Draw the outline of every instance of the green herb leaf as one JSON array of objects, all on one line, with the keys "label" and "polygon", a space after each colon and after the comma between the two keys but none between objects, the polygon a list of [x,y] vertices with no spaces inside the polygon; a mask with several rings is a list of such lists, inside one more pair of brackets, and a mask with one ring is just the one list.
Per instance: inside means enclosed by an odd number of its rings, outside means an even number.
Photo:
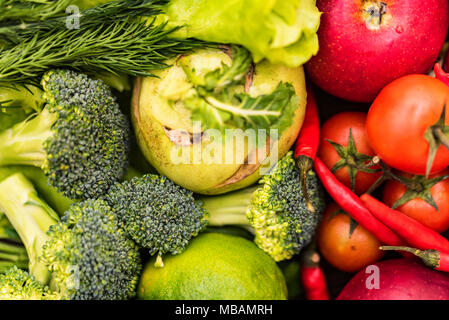
[{"label": "green herb leaf", "polygon": [[252,62],[252,59],[249,51],[242,47],[238,46],[231,46],[233,62],[231,66],[227,66],[226,64],[222,64],[222,68],[210,72],[205,75],[205,84],[204,86],[205,90],[218,92],[227,86],[238,84],[242,83],[246,74],[247,74]]},{"label": "green herb leaf", "polygon": [[210,128],[222,130],[232,128],[239,128],[243,130],[250,128],[257,129],[265,129],[276,128],[282,131],[288,124],[281,118],[289,118],[289,124],[293,119],[291,110],[296,110],[299,102],[292,84],[281,82],[271,94],[263,95],[254,98],[245,93],[241,94],[236,94],[223,100],[219,100],[215,96],[211,95],[189,99],[184,102],[186,107],[192,111],[192,120],[201,121],[203,128]]},{"label": "green herb leaf", "polygon": [[[167,67],[166,60],[183,53],[189,52],[195,48],[205,46],[204,42],[192,39],[178,40],[168,36],[177,29],[167,29],[165,24],[158,24],[154,19],[149,21],[135,16],[142,14],[155,14],[159,11],[160,3],[166,2],[157,0],[121,0],[81,12],[82,19],[79,29],[67,29],[65,23],[61,23],[60,18],[28,26],[24,29],[15,33],[15,39],[6,38],[12,41],[12,45],[0,50],[0,85],[9,82],[38,84],[40,78],[45,70],[70,66],[71,68],[84,72],[94,74],[101,72],[110,72],[114,74],[126,74],[134,76],[152,76],[150,70],[158,70]],[[2,30],[0,27],[0,40],[6,40],[2,36]],[[134,14],[129,14],[131,9],[135,9]]]}]

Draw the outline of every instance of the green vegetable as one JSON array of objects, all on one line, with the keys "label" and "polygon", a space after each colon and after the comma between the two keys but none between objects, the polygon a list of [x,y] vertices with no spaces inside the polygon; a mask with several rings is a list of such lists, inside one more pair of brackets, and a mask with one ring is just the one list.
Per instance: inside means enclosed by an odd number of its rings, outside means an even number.
[{"label": "green vegetable", "polygon": [[0,85],[0,132],[4,130],[8,129],[17,123],[26,119],[33,112],[41,110],[43,101],[40,97],[40,93],[39,89],[30,85],[24,86],[9,84]]},{"label": "green vegetable", "polygon": [[164,268],[154,267],[154,259],[150,260],[144,268],[138,288],[138,298],[148,300],[266,300],[285,300],[287,296],[287,290],[284,277],[274,261],[265,253],[254,245],[251,241],[235,236],[213,233],[209,233],[201,235],[194,239],[181,255],[166,257]]},{"label": "green vegetable", "polygon": [[47,268],[38,258],[42,253],[42,247],[48,239],[46,233],[50,226],[56,223],[59,218],[55,212],[45,203],[39,198],[35,189],[31,184],[22,174],[18,173],[11,176],[0,182],[0,211],[4,212],[10,222],[20,237],[26,249],[29,260],[29,272],[36,280],[44,284],[48,283],[51,275]]},{"label": "green vegetable", "polygon": [[[157,266],[163,265],[161,256],[167,253],[178,254],[183,251],[191,239],[204,229],[205,225],[214,226],[237,225],[247,228],[255,234],[255,243],[277,261],[289,259],[310,242],[320,219],[320,214],[309,212],[304,198],[297,168],[290,152],[279,162],[269,175],[263,176],[258,185],[220,196],[202,198],[200,202],[195,201],[191,192],[176,185],[166,178],[155,175],[146,175],[115,185],[105,197],[108,203],[119,218],[124,223],[126,232],[141,246],[149,250],[150,254],[157,254]],[[308,189],[314,206],[319,213],[324,207],[323,192],[315,174],[310,171],[308,179]]]},{"label": "green vegetable", "polygon": [[44,245],[41,260],[52,272],[52,284],[63,297],[76,300],[103,300],[126,299],[133,297],[141,268],[139,253],[137,247],[132,241],[128,240],[122,230],[119,222],[109,206],[103,200],[88,200],[73,205],[56,225],[51,226],[48,232],[49,241]]},{"label": "green vegetable", "polygon": [[15,266],[21,269],[28,269],[29,261],[27,253],[25,247],[21,244],[20,239],[16,232],[7,219],[3,213],[0,213],[0,273],[4,273],[12,267]]},{"label": "green vegetable", "polygon": [[0,23],[15,21],[18,22],[28,22],[41,21],[65,11],[66,7],[70,4],[71,0],[59,0],[55,1],[49,0],[0,0],[0,7],[2,10],[0,13]]},{"label": "green vegetable", "polygon": [[110,186],[120,179],[126,171],[128,166],[129,125],[125,116],[121,113],[118,105],[110,90],[102,81],[90,79],[85,75],[66,70],[49,71],[42,79],[46,104],[45,108],[35,117],[18,124],[0,134],[0,165],[11,165],[18,164],[33,165],[42,168],[52,186],[67,197],[75,199],[84,199],[95,198],[106,192]]},{"label": "green vegetable", "polygon": [[204,45],[202,41],[189,39],[185,40],[178,40],[168,37],[175,29],[166,29],[164,24],[156,24],[142,20],[139,16],[154,16],[161,11],[162,5],[167,1],[149,0],[119,0],[100,5],[80,12],[82,19],[79,24],[79,28],[66,28],[66,16],[28,25],[24,28],[20,25],[0,26],[0,43],[5,43],[3,51],[0,48],[0,84],[7,82],[33,83],[47,70],[69,66],[84,72],[94,74],[108,72],[116,74],[151,76],[150,70],[158,70],[167,67],[166,60],[171,58],[180,53],[188,52],[200,45]]},{"label": "green vegetable", "polygon": [[8,240],[14,243],[15,242],[20,242],[20,238],[17,233],[9,222],[7,218],[4,214],[0,212],[0,240]]},{"label": "green vegetable", "polygon": [[318,38],[316,34],[320,20],[320,13],[315,4],[316,0],[229,0],[225,2],[218,0],[171,0],[166,7],[164,15],[159,18],[168,22],[168,27],[184,26],[172,35],[179,38],[195,38],[211,42],[240,44],[250,50],[256,63],[266,58],[273,63],[282,63],[288,66],[295,67],[305,63],[318,51]]},{"label": "green vegetable", "polygon": [[157,171],[181,186],[200,194],[219,194],[242,188],[255,183],[267,167],[267,162],[273,162],[284,155],[292,146],[303,122],[306,102],[305,80],[302,67],[294,68],[271,64],[266,60],[254,65],[248,63],[249,52],[242,47],[230,46],[221,49],[213,48],[200,49],[172,60],[173,66],[155,73],[159,78],[152,77],[138,78],[135,83],[132,102],[132,119],[136,137],[143,154]]},{"label": "green vegetable", "polygon": [[21,241],[19,236],[12,225],[10,223],[5,214],[0,211],[0,273],[4,273],[13,266],[23,269],[28,269],[29,262],[26,250]]},{"label": "green vegetable", "polygon": [[43,171],[39,168],[34,167],[30,166],[4,166],[0,168],[0,181],[16,173],[22,173],[33,185],[36,189],[40,197],[44,200],[61,216],[70,206],[75,201],[68,198],[63,195],[54,188],[48,184],[48,180]]},{"label": "green vegetable", "polygon": [[207,223],[207,214],[196,202],[191,191],[181,188],[166,178],[157,175],[149,174],[144,176],[135,178],[113,186],[105,197],[106,202],[112,207],[114,212],[123,224],[126,232],[138,245],[149,250],[150,255],[158,254],[158,265],[163,265],[161,256],[167,253],[178,254],[183,251],[191,239],[204,229]]},{"label": "green vegetable", "polygon": [[[243,93],[238,89],[245,84],[245,77],[250,71],[252,61],[249,52],[241,47],[231,46],[233,62],[230,66],[222,62],[221,67],[208,72],[203,76],[197,75],[194,69],[190,69],[188,62],[188,57],[181,58],[179,62],[196,92],[193,96],[190,96],[184,100],[184,104],[192,113],[191,120],[196,121],[201,121],[202,129],[218,129],[223,131],[230,128],[249,129],[273,129],[278,128],[280,133],[291,125],[294,115],[299,103],[299,99],[296,95],[294,87],[289,83],[280,82],[271,94],[264,94],[254,97],[247,93]],[[277,124],[283,124],[279,128]]]},{"label": "green vegetable", "polygon": [[0,300],[59,300],[61,297],[56,293],[52,293],[47,286],[42,284],[26,272],[15,267],[13,267],[4,274],[0,275]]},{"label": "green vegetable", "polygon": [[[31,184],[22,174],[15,174],[0,182],[0,210],[4,211],[12,225],[18,233],[27,250],[30,263],[29,267],[30,275],[43,285],[48,285],[63,299],[126,299],[135,295],[135,289],[141,268],[139,252],[137,246],[127,238],[121,228],[122,226],[111,209],[103,200],[89,200],[73,204],[60,220],[53,210],[42,200],[38,196]],[[0,292],[6,292],[7,283],[3,283],[0,287]]]},{"label": "green vegetable", "polygon": [[4,214],[0,211],[0,273],[4,273],[12,267],[16,266],[21,269],[28,269],[29,262],[26,250],[21,242],[20,238],[17,233]]},{"label": "green vegetable", "polygon": [[295,167],[295,163],[291,151],[282,158],[268,175],[263,176],[260,180],[258,185],[220,196],[202,198],[203,206],[210,214],[209,225],[224,225],[231,224],[249,226],[254,230],[255,238],[255,243],[277,261],[288,259],[297,254],[311,241],[320,219],[320,213],[324,208],[324,194],[314,171],[309,171],[307,183],[311,201],[317,213],[312,213],[308,209],[302,190],[299,170]]}]

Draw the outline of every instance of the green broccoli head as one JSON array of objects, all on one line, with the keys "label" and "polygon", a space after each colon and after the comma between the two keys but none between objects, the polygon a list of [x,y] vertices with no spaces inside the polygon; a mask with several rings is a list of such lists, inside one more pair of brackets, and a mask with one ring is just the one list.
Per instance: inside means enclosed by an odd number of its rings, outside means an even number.
[{"label": "green broccoli head", "polygon": [[0,300],[60,300],[61,296],[57,293],[54,293],[49,290],[48,286],[43,285],[27,272],[12,266],[5,274],[0,274]]},{"label": "green broccoli head", "polygon": [[128,181],[117,184],[110,189],[105,199],[119,218],[123,222],[126,233],[140,246],[149,250],[150,254],[156,254],[160,256],[167,253],[178,254],[184,250],[190,239],[204,229],[207,223],[207,212],[194,200],[192,192],[178,186],[165,177],[152,174],[148,174],[141,177],[136,177]]},{"label": "green broccoli head", "polygon": [[52,273],[52,282],[63,297],[76,300],[105,300],[126,299],[134,296],[141,268],[141,262],[137,246],[125,236],[120,223],[106,202],[102,200],[89,200],[74,204],[70,208],[56,225],[51,226],[48,232],[49,240],[45,243],[40,260]]},{"label": "green broccoli head", "polygon": [[45,74],[42,79],[43,95],[46,106],[36,117],[18,124],[0,134],[0,165],[11,164],[23,164],[39,166],[43,169],[51,185],[68,197],[74,199],[85,199],[96,198],[103,194],[125,173],[128,166],[128,155],[130,130],[128,120],[121,112],[115,98],[107,85],[99,80],[93,80],[85,75],[68,70],[55,70]]},{"label": "green broccoli head", "polygon": [[270,174],[263,176],[259,182],[261,186],[255,191],[247,211],[247,217],[255,232],[255,241],[258,246],[269,254],[277,261],[289,259],[307,245],[311,241],[320,220],[320,213],[324,208],[324,193],[316,175],[311,169],[308,174],[307,181],[308,190],[311,202],[317,213],[309,212],[302,189],[300,173],[296,166],[291,152],[290,152],[280,160]]},{"label": "green broccoli head", "polygon": [[309,197],[316,212],[310,211],[303,193],[299,171],[295,165],[292,152],[288,152],[268,174],[262,177],[257,185],[223,195],[203,198],[204,207],[210,214],[210,226],[236,225],[250,227],[255,236],[255,243],[277,261],[288,259],[297,254],[312,240],[321,217],[320,213],[324,208],[324,192],[314,172],[309,171],[307,181],[307,186]]}]

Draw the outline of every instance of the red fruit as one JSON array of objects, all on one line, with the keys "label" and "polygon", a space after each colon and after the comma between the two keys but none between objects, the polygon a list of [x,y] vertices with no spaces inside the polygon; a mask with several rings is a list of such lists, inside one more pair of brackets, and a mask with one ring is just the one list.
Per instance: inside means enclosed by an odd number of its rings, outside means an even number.
[{"label": "red fruit", "polygon": [[[408,75],[394,81],[383,89],[371,106],[367,116],[366,129],[370,145],[378,156],[388,165],[401,171],[420,175],[437,173],[449,166],[449,143],[443,134],[439,137],[438,132],[446,132],[449,124],[449,87],[442,82],[432,77],[424,75]],[[443,119],[443,109],[445,110]],[[429,153],[429,149],[434,151]]]},{"label": "red fruit", "polygon": [[[336,169],[336,165],[340,163],[345,164],[339,169],[333,171],[337,179],[357,194],[361,194],[367,191],[381,175],[381,172],[373,172],[380,168],[377,166],[368,167],[364,169],[359,168],[367,164],[375,154],[369,144],[365,128],[366,114],[361,112],[343,112],[334,116],[326,121],[321,128],[320,143],[318,151],[318,156],[326,165],[330,169]],[[356,150],[356,153],[352,152],[349,144],[351,133]],[[351,175],[355,175],[355,179],[351,181]],[[337,144],[342,147],[336,147]],[[331,142],[335,143],[332,146]]]},{"label": "red fruit", "polygon": [[319,250],[325,259],[331,264],[338,269],[347,272],[355,272],[360,270],[366,266],[377,261],[383,256],[384,252],[379,249],[381,243],[375,237],[356,222],[335,203],[330,203],[324,212],[317,234],[317,242]]},{"label": "red fruit", "polygon": [[413,176],[404,174],[405,177],[412,179],[419,184],[421,190],[415,190],[408,188],[402,183],[392,180],[387,181],[384,188],[382,201],[390,207],[395,207],[395,209],[420,222],[426,226],[438,232],[445,232],[449,227],[449,178],[444,179],[449,173],[449,169],[438,174],[430,176],[428,180],[420,176]]},{"label": "red fruit", "polygon": [[336,96],[349,100],[363,102],[371,102],[383,87],[395,79],[407,74],[418,73],[425,73],[432,67],[442,48],[448,30],[449,20],[449,6],[447,0],[350,0],[317,0],[317,6],[323,13],[318,33],[320,44],[320,49],[317,55],[308,62],[307,67],[309,75],[314,82],[326,91]]},{"label": "red fruit", "polygon": [[421,262],[414,259],[395,259],[379,262],[362,270],[350,280],[337,298],[337,300],[449,300],[449,274],[436,271],[424,266]]}]

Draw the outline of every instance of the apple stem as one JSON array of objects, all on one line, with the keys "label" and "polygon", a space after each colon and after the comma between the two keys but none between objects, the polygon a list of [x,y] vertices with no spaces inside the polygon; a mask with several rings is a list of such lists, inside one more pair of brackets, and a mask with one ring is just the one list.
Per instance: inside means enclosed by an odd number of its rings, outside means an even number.
[{"label": "apple stem", "polygon": [[369,1],[365,6],[364,11],[367,15],[365,19],[366,19],[366,23],[369,28],[377,29],[381,26],[383,17],[387,12],[387,4],[384,2],[379,2],[377,1],[373,2]]}]

